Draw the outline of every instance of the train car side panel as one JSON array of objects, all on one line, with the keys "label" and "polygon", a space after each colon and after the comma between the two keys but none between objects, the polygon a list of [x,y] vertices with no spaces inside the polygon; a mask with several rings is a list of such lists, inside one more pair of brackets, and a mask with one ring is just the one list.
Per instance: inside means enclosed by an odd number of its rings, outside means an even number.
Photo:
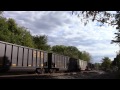
[{"label": "train car side panel", "polygon": [[29,53],[28,58],[29,56],[28,63],[28,67],[32,67],[32,51],[33,50],[29,49]]},{"label": "train car side panel", "polygon": [[17,46],[13,46],[12,59],[12,67],[16,67],[17,65],[17,57],[18,47]]},{"label": "train car side panel", "polygon": [[44,68],[48,68],[48,56],[47,52],[44,52],[44,65],[43,63],[44,67]]},{"label": "train car side panel", "polygon": [[40,51],[37,51],[37,67],[41,67],[40,64]]},{"label": "train car side panel", "polygon": [[27,62],[28,58],[27,60],[28,56],[28,49],[24,49],[24,53],[23,62],[23,67],[27,67]]},{"label": "train car side panel", "polygon": [[5,44],[0,43],[0,67],[4,66],[3,65],[4,58],[5,48]]},{"label": "train car side panel", "polygon": [[12,45],[7,45],[6,47],[6,51],[5,58],[6,56],[5,63],[10,65],[8,66],[11,66],[11,57]]},{"label": "train car side panel", "polygon": [[33,50],[33,67],[36,67],[36,50]]},{"label": "train car side panel", "polygon": [[22,63],[23,55],[23,48],[19,47],[19,51],[18,58],[18,67],[22,67]]},{"label": "train car side panel", "polygon": [[41,65],[39,66],[43,67],[44,59],[44,52],[42,51],[40,52],[41,56],[40,54],[41,57],[41,59],[40,62],[41,60]]}]

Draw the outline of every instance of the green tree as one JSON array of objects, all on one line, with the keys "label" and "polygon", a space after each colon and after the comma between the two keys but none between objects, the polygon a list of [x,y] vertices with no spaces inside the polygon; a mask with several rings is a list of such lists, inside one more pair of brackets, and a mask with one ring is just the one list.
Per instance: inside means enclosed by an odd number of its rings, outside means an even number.
[{"label": "green tree", "polygon": [[117,33],[114,33],[118,35],[116,37],[115,35],[115,40],[112,40],[111,43],[116,43],[120,45],[120,11],[115,11],[115,13],[112,13],[109,11],[110,12],[106,11],[79,11],[75,12],[77,11],[72,11],[72,14],[75,14],[79,16],[77,17],[82,16],[84,17],[80,20],[83,21],[84,21],[84,25],[85,25],[91,20],[92,21],[96,21],[101,23],[100,27],[101,26],[105,24],[103,23],[107,23],[108,25],[115,26],[118,31]]},{"label": "green tree", "polygon": [[56,45],[52,47],[51,50],[53,52],[64,55],[68,55],[66,50],[66,46],[62,45]]},{"label": "green tree", "polygon": [[108,58],[110,57],[105,57],[102,59],[102,62],[101,66],[103,70],[109,70],[111,65],[111,59]]},{"label": "green tree", "polygon": [[116,13],[112,13],[109,11],[72,11],[72,14],[74,14],[78,16],[79,18],[80,16],[84,18],[81,19],[81,21],[84,21],[84,25],[88,25],[87,24],[91,19],[91,21],[95,21],[99,22],[103,25],[105,23],[109,24],[110,25],[118,25],[118,20],[117,19],[120,13],[118,12],[120,11],[116,11]]},{"label": "green tree", "polygon": [[43,36],[35,35],[37,36],[33,36],[33,40],[35,48],[39,49],[44,50],[50,51],[50,47],[51,49],[50,45],[47,44],[47,40],[48,42],[47,37],[46,35],[41,35]]},{"label": "green tree", "polygon": [[82,59],[89,62],[91,61],[92,57],[88,52],[84,51],[83,51],[81,56],[81,60]]},{"label": "green tree", "polygon": [[17,34],[17,28],[18,28],[16,23],[14,19],[10,18],[9,18],[6,23],[7,23],[8,27],[8,29],[11,33],[10,38],[11,39],[10,43],[16,43],[17,45],[16,41],[16,38],[15,37]]},{"label": "green tree", "polygon": [[71,57],[84,60],[89,62],[91,59],[91,55],[87,52],[84,51],[84,52],[79,51],[76,47],[72,46],[56,45],[54,46],[53,46],[51,50],[56,53],[69,56],[70,57]]},{"label": "green tree", "polygon": [[34,46],[32,38],[32,36],[28,30],[24,27],[18,26],[14,19],[10,18],[7,20],[8,28],[8,30],[11,32],[10,37],[10,43],[12,43],[17,44],[29,47],[32,47],[33,49]]},{"label": "green tree", "polygon": [[114,67],[117,67],[119,71],[120,69],[120,51],[119,51],[116,56],[112,62],[112,64],[110,64]]},{"label": "green tree", "polygon": [[[15,42],[19,43],[24,46],[31,47],[34,48],[34,41],[33,41],[32,35],[30,33],[26,28],[23,27],[20,28],[21,31],[18,32],[18,35],[16,35],[16,37],[19,40],[19,42],[18,41]],[[19,37],[18,36],[19,36]],[[18,38],[17,37],[18,37]]]},{"label": "green tree", "polygon": [[10,42],[10,37],[11,33],[8,29],[8,27],[7,22],[6,24],[7,19],[3,17],[0,17],[0,40],[2,41],[6,41]]},{"label": "green tree", "polygon": [[99,63],[95,63],[94,65],[96,70],[102,69],[101,68],[101,64]]},{"label": "green tree", "polygon": [[7,19],[3,17],[0,17],[0,40],[3,41],[9,42],[12,43],[21,45],[30,47],[34,47],[32,36],[28,30],[26,28],[18,26],[14,19],[11,18]]},{"label": "green tree", "polygon": [[74,46],[68,46],[66,49],[67,52],[69,56],[73,57],[74,58],[79,58],[78,55],[79,50]]}]

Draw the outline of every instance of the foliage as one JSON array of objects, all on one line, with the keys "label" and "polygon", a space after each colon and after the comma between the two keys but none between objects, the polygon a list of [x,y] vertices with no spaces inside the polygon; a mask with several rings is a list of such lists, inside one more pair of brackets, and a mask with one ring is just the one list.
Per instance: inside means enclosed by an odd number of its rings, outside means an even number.
[{"label": "foliage", "polygon": [[88,52],[84,51],[83,50],[81,59],[87,61],[89,61],[89,63],[92,58],[90,54]]},{"label": "foliage", "polygon": [[114,11],[117,13],[113,13],[106,11],[72,11],[72,14],[74,14],[78,15],[79,18],[80,15],[84,17],[80,20],[83,21],[84,21],[84,25],[88,25],[86,24],[91,20],[92,21],[96,21],[101,23],[100,27],[101,26],[105,24],[105,23],[112,26],[116,26],[116,28],[118,31],[118,33],[114,33],[118,35],[115,36],[115,40],[112,40],[111,43],[116,43],[120,45],[120,11]]},{"label": "foliage", "polygon": [[106,11],[72,11],[72,14],[74,14],[78,16],[78,17],[82,16],[83,18],[80,20],[83,21],[84,19],[84,25],[88,25],[86,24],[90,21],[89,20],[93,21],[97,21],[102,23],[102,24],[106,23],[110,25],[117,25],[117,20],[116,19],[112,19],[116,17],[118,12],[116,10],[116,15],[115,13],[111,14],[113,13]]},{"label": "foliage", "polygon": [[35,36],[33,36],[33,40],[35,48],[43,50],[48,50],[49,52],[50,48],[50,45],[47,44],[47,36],[45,35],[41,36],[37,35]]},{"label": "foliage", "polygon": [[91,57],[89,53],[84,51],[83,52],[79,51],[76,47],[72,46],[56,45],[54,46],[53,46],[51,50],[56,53],[69,56],[74,58],[81,59],[86,61],[90,61],[91,59]]},{"label": "foliage", "polygon": [[[0,40],[3,41],[16,44],[20,45],[34,48],[48,51],[50,52],[50,51],[64,55],[65,55],[75,58],[84,59],[82,60],[90,61],[91,59],[91,55],[87,52],[83,51],[83,52],[78,50],[75,46],[68,46],[60,45],[56,45],[51,48],[51,46],[47,44],[48,40],[47,41],[47,36],[45,35],[38,35],[32,36],[30,32],[27,28],[20,26],[16,23],[14,19],[11,18],[7,19],[2,16],[0,16]],[[3,11],[0,11],[0,13],[1,15]]]},{"label": "foliage", "polygon": [[14,19],[11,18],[7,19],[3,17],[0,17],[0,39],[1,41],[5,41],[11,43],[17,44],[30,47],[34,47],[33,43],[32,36],[28,30],[26,28],[18,26],[14,20]]},{"label": "foliage", "polygon": [[99,63],[95,63],[94,65],[96,70],[100,70],[101,68],[101,64]]},{"label": "foliage", "polygon": [[102,60],[101,68],[104,70],[109,70],[111,65],[111,59],[108,58],[110,57],[104,57]]},{"label": "foliage", "polygon": [[117,69],[120,70],[120,52],[118,52],[116,56],[116,59],[115,57],[111,65],[114,67],[115,67],[119,68]]}]

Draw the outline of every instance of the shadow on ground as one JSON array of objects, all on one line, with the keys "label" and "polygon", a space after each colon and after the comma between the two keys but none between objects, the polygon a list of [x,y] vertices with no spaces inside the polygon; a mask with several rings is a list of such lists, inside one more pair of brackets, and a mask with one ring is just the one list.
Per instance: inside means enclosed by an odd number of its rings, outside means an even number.
[{"label": "shadow on ground", "polygon": [[2,78],[4,77],[0,77],[0,79],[119,79],[119,77],[118,73],[102,73],[102,74],[98,72],[84,72],[82,73],[76,73],[78,74],[72,73],[68,75],[67,74],[63,75],[54,76],[50,75],[39,75],[27,76],[13,77],[8,77],[10,78],[6,77]]}]

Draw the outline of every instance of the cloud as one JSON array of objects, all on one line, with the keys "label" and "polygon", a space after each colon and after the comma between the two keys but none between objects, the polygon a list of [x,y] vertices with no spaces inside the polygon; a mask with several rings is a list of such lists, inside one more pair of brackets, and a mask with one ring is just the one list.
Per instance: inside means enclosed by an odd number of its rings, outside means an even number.
[{"label": "cloud", "polygon": [[30,30],[33,35],[42,35],[44,34],[48,36],[48,44],[52,45],[62,45],[71,46],[75,46],[80,50],[89,52],[93,57],[93,62],[98,62],[105,56],[107,56],[111,58],[114,58],[118,49],[118,46],[117,46],[110,44],[111,41],[114,37],[115,27],[104,25],[103,27],[99,27],[99,23],[95,22],[94,23],[90,21],[87,25],[88,26],[84,26],[80,19],[82,17],[78,18],[77,16],[73,15],[72,15],[70,11],[5,11],[4,14],[5,17],[10,18],[14,18],[19,25],[24,26]]}]

